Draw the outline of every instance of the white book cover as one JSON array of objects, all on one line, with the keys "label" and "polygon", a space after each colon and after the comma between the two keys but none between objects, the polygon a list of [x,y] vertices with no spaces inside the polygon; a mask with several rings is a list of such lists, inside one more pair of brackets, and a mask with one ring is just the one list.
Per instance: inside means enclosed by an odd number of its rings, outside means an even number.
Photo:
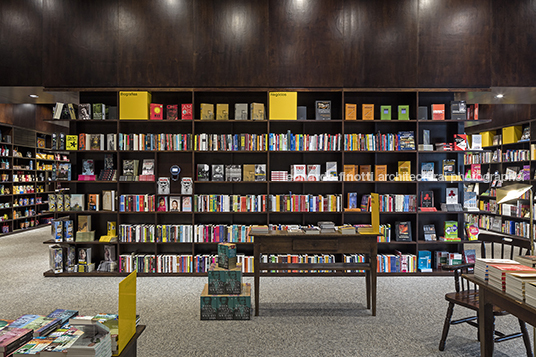
[{"label": "white book cover", "polygon": [[447,188],[446,191],[446,204],[458,204],[458,188]]},{"label": "white book cover", "polygon": [[291,166],[292,180],[295,181],[305,181],[307,180],[306,175],[306,165],[304,164],[296,164]]},{"label": "white book cover", "polygon": [[324,181],[338,181],[337,168],[337,162],[326,162],[326,173],[324,179]]},{"label": "white book cover", "polygon": [[307,181],[320,181],[321,169],[321,165],[319,164],[310,164],[312,165],[307,165]]},{"label": "white book cover", "polygon": [[482,150],[482,135],[478,134],[473,134],[472,136],[471,145],[471,149],[474,150]]}]

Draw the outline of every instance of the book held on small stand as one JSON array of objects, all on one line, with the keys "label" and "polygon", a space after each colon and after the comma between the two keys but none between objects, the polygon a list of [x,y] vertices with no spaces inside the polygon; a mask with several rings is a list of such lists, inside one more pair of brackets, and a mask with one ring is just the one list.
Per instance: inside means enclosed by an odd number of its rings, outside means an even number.
[{"label": "book held on small stand", "polygon": [[218,260],[217,264],[212,264],[208,271],[208,285],[206,283],[200,298],[200,320],[250,320],[251,316],[251,284],[242,282],[242,264],[237,264],[236,249],[236,244],[230,243],[220,243],[218,246]]}]

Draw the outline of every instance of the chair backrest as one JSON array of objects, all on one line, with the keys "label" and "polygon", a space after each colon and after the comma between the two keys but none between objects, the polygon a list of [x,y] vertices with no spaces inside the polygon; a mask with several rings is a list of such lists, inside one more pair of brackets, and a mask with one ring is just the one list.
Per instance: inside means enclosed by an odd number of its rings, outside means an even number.
[{"label": "chair backrest", "polygon": [[[484,234],[479,235],[479,240],[481,256],[483,258],[515,259],[514,256],[530,254],[530,240],[519,237],[505,237],[500,235]],[[461,279],[461,275],[470,272],[471,267],[463,264],[454,270],[455,286],[457,292],[468,290],[477,290],[477,286],[476,286],[465,279]]]}]

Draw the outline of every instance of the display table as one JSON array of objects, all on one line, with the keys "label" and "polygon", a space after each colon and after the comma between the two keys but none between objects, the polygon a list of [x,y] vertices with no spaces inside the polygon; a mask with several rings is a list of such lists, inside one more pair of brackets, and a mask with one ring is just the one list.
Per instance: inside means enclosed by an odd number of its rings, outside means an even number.
[{"label": "display table", "polygon": [[493,305],[497,306],[529,324],[536,327],[536,308],[514,298],[501,290],[491,286],[486,282],[476,277],[472,274],[464,274],[463,277],[475,284],[479,286],[479,333],[481,348],[481,356],[486,357],[492,357],[494,348],[494,326]]},{"label": "display table", "polygon": [[[306,271],[313,270],[365,270],[366,281],[367,309],[371,309],[372,315],[376,315],[377,256],[377,234],[365,235],[360,234],[346,235],[338,233],[307,235],[303,233],[295,234],[289,234],[283,231],[273,231],[267,234],[254,234],[254,277],[255,299],[255,316],[259,316],[259,300],[260,274],[261,270],[302,270]],[[262,263],[260,259],[262,254],[366,254],[366,263]]]},{"label": "display table", "polygon": [[136,327],[136,331],[134,335],[129,342],[118,356],[121,357],[136,357],[137,355],[137,340],[141,334],[142,334],[146,327],[145,325],[139,325]]}]

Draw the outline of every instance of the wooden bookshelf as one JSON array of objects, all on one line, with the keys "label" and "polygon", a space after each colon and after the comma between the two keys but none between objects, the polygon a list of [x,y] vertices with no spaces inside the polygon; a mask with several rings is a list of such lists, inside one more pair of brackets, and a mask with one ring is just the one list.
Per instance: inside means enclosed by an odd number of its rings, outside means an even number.
[{"label": "wooden bookshelf", "polygon": [[[211,194],[269,195],[276,194],[341,194],[342,208],[340,212],[198,212],[90,212],[96,239],[106,233],[106,221],[116,221],[118,229],[121,224],[174,224],[187,225],[210,224],[294,224],[309,225],[324,220],[334,221],[337,225],[370,223],[370,214],[366,212],[344,211],[348,204],[348,192],[357,192],[359,203],[362,196],[369,193],[415,195],[418,207],[421,191],[433,191],[437,210],[445,199],[447,187],[457,188],[459,200],[463,200],[463,181],[352,181],[290,182],[270,181],[270,171],[290,171],[291,164],[320,164],[323,174],[327,161],[337,161],[337,171],[342,173],[344,164],[362,165],[387,165],[387,174],[396,174],[399,161],[411,161],[411,174],[418,175],[422,162],[435,162],[435,174],[440,174],[443,158],[455,159],[457,172],[463,173],[463,151],[444,151],[422,152],[417,150],[395,151],[346,151],[342,145],[340,150],[326,151],[200,151],[196,150],[170,151],[77,150],[69,151],[72,165],[72,181],[61,181],[58,185],[72,193],[81,193],[88,194],[114,189],[118,195],[150,193],[157,195],[157,182],[141,182],[113,181],[101,182],[76,180],[83,159],[94,159],[97,176],[105,154],[113,154],[115,168],[121,176],[123,159],[138,159],[155,159],[155,177],[171,177],[169,167],[177,164],[181,168],[180,177],[193,177],[194,195]],[[453,142],[454,134],[463,133],[466,120],[450,120],[450,101],[454,101],[454,92],[447,90],[412,90],[310,89],[298,90],[298,106],[307,106],[307,120],[199,120],[200,103],[229,103],[229,117],[233,118],[235,103],[263,103],[267,112],[270,89],[225,89],[211,88],[176,91],[152,91],[152,102],[165,105],[193,103],[194,120],[140,120],[68,120],[70,134],[89,133],[127,133],[236,134],[283,134],[290,130],[293,134],[341,134],[343,139],[345,134],[359,133],[368,134],[414,131],[415,147],[422,143],[422,130],[430,130],[432,142]],[[414,212],[380,212],[380,224],[391,224],[391,242],[379,244],[379,254],[393,254],[397,252],[417,255],[419,250],[458,252],[463,251],[463,242],[424,241],[423,224],[435,224],[437,236],[444,236],[442,223],[446,220],[458,220],[459,234],[463,239],[464,212]],[[266,164],[267,181],[196,181],[196,164]],[[154,255],[167,254],[187,254],[195,256],[216,253],[216,243],[147,243],[115,242],[117,256],[135,252]],[[90,91],[80,93],[80,103],[104,103],[108,106],[118,106],[118,92]],[[445,104],[446,121],[416,120],[418,106],[427,106],[431,118],[431,104]],[[395,242],[395,221],[411,221],[412,242]],[[332,120],[314,120],[315,100],[331,100]],[[361,104],[374,104],[374,120],[361,120]],[[345,103],[357,104],[357,120],[344,120]],[[392,105],[392,120],[380,120],[380,105]],[[409,105],[409,120],[397,120],[397,105]],[[238,243],[238,254],[253,256],[252,243]],[[181,196],[180,180],[171,181],[170,196]],[[66,216],[73,220],[76,228],[77,216],[89,212],[56,212],[57,217]],[[102,247],[93,250],[93,260],[97,266],[102,257]],[[430,273],[383,273],[389,275],[430,275]],[[68,245],[85,246],[84,242],[62,242]],[[72,273],[55,274],[48,271],[45,276],[66,276]],[[340,263],[344,256],[336,254],[335,261]],[[91,277],[101,273],[83,273]],[[144,273],[153,276],[170,274]],[[180,273],[195,276],[202,273]],[[287,272],[276,275],[291,276]],[[446,273],[435,271],[439,276]]]}]

